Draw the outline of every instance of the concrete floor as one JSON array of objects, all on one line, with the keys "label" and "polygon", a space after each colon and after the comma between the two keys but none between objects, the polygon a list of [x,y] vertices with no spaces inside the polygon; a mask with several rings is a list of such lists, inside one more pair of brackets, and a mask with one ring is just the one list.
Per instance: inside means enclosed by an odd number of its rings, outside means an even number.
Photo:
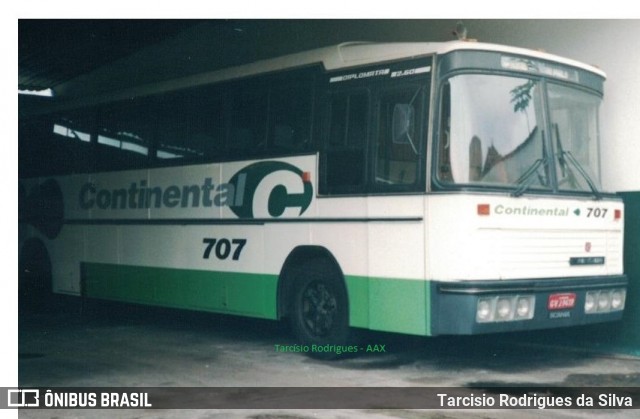
[{"label": "concrete floor", "polygon": [[[289,344],[292,340],[286,327],[274,322],[217,315],[95,301],[88,301],[82,310],[77,300],[61,299],[56,306],[44,312],[21,311],[19,317],[19,383],[21,387],[111,386],[170,387],[245,387],[278,386],[288,387],[349,386],[384,387],[471,387],[533,385],[570,387],[591,386],[615,386],[640,387],[640,358],[602,354],[586,349],[569,351],[552,346],[516,343],[512,336],[448,337],[426,338],[369,332],[362,341],[366,344],[385,344],[386,353],[365,355],[350,359],[329,362],[314,360],[300,354],[276,352],[275,345]],[[358,418],[442,418],[532,417],[540,416],[566,418],[637,417],[639,410],[517,410],[323,410],[262,409],[258,410],[20,410],[20,418],[246,418],[255,419]]]}]

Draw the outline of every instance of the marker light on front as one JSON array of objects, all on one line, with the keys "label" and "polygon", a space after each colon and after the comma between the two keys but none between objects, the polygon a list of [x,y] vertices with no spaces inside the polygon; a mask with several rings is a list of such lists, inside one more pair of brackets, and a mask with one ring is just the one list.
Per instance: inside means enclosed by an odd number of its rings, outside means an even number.
[{"label": "marker light on front", "polygon": [[617,221],[621,220],[622,216],[622,210],[620,209],[615,209],[614,212],[614,220]]},{"label": "marker light on front", "polygon": [[490,204],[478,204],[477,207],[477,215],[486,216],[490,215]]}]

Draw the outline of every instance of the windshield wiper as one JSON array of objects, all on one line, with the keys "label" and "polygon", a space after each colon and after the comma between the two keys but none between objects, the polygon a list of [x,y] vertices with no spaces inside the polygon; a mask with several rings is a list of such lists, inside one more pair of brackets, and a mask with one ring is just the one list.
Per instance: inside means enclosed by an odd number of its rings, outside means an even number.
[{"label": "windshield wiper", "polygon": [[584,179],[593,193],[596,200],[600,200],[602,197],[600,192],[595,185],[595,184],[581,164],[577,160],[570,151],[565,151],[562,146],[558,125],[559,124],[555,124],[557,150],[558,156],[558,160],[564,177],[565,169],[569,171],[571,175],[575,178],[572,174],[573,172],[567,163],[567,161],[576,168],[578,172]]},{"label": "windshield wiper", "polygon": [[517,185],[519,185],[517,189],[513,192],[512,192],[511,196],[516,197],[520,197],[531,185],[535,179],[534,174],[538,174],[538,178],[541,184],[545,184],[544,180],[538,173],[538,170],[542,164],[546,162],[546,158],[538,158],[529,168],[516,182]]},{"label": "windshield wiper", "polygon": [[[565,161],[564,157],[566,157],[566,160],[570,163],[576,168],[578,172],[584,179],[593,193],[596,200],[600,200],[602,197],[600,192],[595,185],[593,181],[583,167],[571,153],[570,151],[560,151],[560,158]],[[567,166],[568,171],[572,170]],[[564,163],[566,166],[566,162]]]}]

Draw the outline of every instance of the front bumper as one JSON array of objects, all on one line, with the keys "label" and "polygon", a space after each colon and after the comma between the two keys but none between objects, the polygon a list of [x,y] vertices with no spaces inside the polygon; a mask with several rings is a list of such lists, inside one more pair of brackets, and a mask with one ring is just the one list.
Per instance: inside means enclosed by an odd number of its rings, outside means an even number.
[{"label": "front bumper", "polygon": [[[585,313],[585,301],[589,292],[592,296],[594,291],[615,290],[626,290],[628,282],[626,275],[607,276],[518,280],[467,281],[451,282],[432,281],[431,286],[431,335],[465,335],[517,331],[521,331],[582,325],[620,320],[624,310]],[[534,296],[535,300],[532,318],[518,320],[481,322],[477,317],[478,300],[487,300],[494,296],[506,298],[521,296]],[[571,294],[575,300],[572,308],[555,307],[551,310],[550,297],[560,294]]]}]

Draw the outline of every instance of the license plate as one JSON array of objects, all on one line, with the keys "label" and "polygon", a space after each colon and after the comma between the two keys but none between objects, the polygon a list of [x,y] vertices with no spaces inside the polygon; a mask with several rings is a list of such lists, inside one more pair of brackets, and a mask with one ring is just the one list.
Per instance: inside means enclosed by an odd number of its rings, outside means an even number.
[{"label": "license plate", "polygon": [[576,293],[562,293],[560,294],[553,294],[549,296],[548,301],[548,310],[561,310],[570,309],[575,306],[576,298]]}]

